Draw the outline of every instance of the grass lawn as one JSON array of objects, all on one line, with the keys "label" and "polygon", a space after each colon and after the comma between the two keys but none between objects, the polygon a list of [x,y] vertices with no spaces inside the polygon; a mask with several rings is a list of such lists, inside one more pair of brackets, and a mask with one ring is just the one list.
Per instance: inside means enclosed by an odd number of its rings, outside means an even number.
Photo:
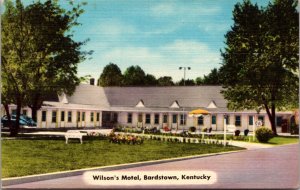
[{"label": "grass lawn", "polygon": [[147,140],[141,145],[135,145],[117,144],[109,143],[107,139],[85,139],[83,144],[78,143],[76,139],[67,144],[65,144],[64,138],[49,138],[45,139],[42,138],[38,139],[2,140],[2,176],[3,178],[29,175],[60,171],[79,169],[91,167],[104,166],[118,164],[138,162],[141,161],[154,160],[192,155],[221,152],[226,151],[240,150],[243,148],[234,147],[230,146],[224,147],[220,145],[191,144],[168,142],[163,142],[151,140]]},{"label": "grass lawn", "polygon": [[[263,143],[263,144],[280,145],[296,143],[299,143],[299,137],[292,137],[280,136],[276,136],[278,137],[274,137],[267,142],[268,143]],[[254,142],[252,136],[247,138],[243,139],[245,140],[240,140],[242,141],[254,143],[260,143],[256,138]],[[250,138],[250,142],[249,140],[248,138]]]},{"label": "grass lawn", "polygon": [[269,140],[268,144],[282,145],[286,144],[299,143],[299,137],[287,137],[280,136],[276,137],[273,137],[273,138]]},{"label": "grass lawn", "polygon": [[[269,142],[263,144],[265,144],[280,145],[296,143],[299,143],[299,137],[285,136],[276,136],[278,137],[273,137],[273,138],[269,140]],[[241,136],[237,138],[232,135],[227,135],[227,140],[232,140],[248,142],[253,143],[260,143],[256,138],[253,142],[253,136],[246,136],[248,137]],[[215,138],[219,139],[223,139],[224,136],[222,135],[216,135]]]}]

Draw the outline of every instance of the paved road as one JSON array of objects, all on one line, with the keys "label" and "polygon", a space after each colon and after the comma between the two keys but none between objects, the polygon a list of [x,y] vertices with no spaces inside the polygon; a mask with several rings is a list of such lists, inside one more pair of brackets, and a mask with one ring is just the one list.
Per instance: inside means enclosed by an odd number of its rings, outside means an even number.
[{"label": "paved road", "polygon": [[[123,171],[148,171],[169,170],[179,172],[185,170],[207,170],[216,171],[218,179],[216,183],[211,185],[168,186],[172,188],[198,188],[225,188],[229,189],[236,188],[258,188],[263,189],[268,188],[273,189],[277,188],[294,189],[299,187],[299,144],[294,144],[292,145],[279,146],[275,147],[251,150],[228,154],[173,162],[144,166],[120,170]],[[63,178],[43,181],[7,186],[5,188],[60,188],[80,188],[84,189],[91,188],[101,188],[99,186],[89,186],[85,184],[81,176],[74,176]],[[160,186],[154,186],[150,187],[140,186],[129,187],[132,188],[163,188]],[[101,186],[102,188],[124,188],[119,186],[111,186],[109,187]]]}]

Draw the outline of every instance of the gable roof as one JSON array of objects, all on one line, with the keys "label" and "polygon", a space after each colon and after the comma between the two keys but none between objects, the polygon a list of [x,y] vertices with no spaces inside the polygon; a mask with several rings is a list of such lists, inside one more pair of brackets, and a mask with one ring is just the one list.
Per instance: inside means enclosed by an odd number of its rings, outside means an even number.
[{"label": "gable roof", "polygon": [[220,108],[226,108],[227,101],[225,100],[220,92],[223,87],[217,86],[191,86],[153,87],[104,87],[94,86],[87,84],[80,84],[76,89],[72,96],[67,96],[68,103],[73,104],[93,105],[98,107],[105,108],[111,108],[115,107],[122,108],[133,108],[142,100],[145,108],[164,108],[169,109],[172,104],[176,101],[178,105],[182,108],[206,108],[212,101]]},{"label": "gable roof", "polygon": [[77,86],[75,91],[71,96],[67,96],[68,103],[71,104],[77,104],[90,105],[94,105],[98,107],[105,108],[109,108],[110,106],[103,88],[86,84],[81,84]]}]

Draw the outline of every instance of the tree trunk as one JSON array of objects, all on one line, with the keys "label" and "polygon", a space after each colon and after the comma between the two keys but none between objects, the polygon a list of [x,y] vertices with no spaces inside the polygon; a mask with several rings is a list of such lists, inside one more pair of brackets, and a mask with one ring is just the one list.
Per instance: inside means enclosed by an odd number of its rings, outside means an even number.
[{"label": "tree trunk", "polygon": [[37,110],[38,110],[36,106],[32,106],[34,107],[31,107],[32,114],[32,118],[36,123],[37,121]]},{"label": "tree trunk", "polygon": [[272,102],[272,108],[271,109],[273,118],[272,116],[272,119],[271,124],[273,133],[276,137],[277,136],[276,121],[276,113],[275,106]]},{"label": "tree trunk", "polygon": [[273,133],[273,135],[277,136],[277,133],[275,120],[276,116],[275,118],[276,114],[275,110],[275,106],[276,105],[272,104],[271,111],[270,113],[270,110],[267,104],[264,104],[264,105],[266,109],[267,114],[270,122]]},{"label": "tree trunk", "polygon": [[21,100],[19,97],[17,101],[16,117],[16,122],[15,122],[13,127],[12,127],[10,132],[10,136],[14,137],[17,136],[20,128],[19,124],[21,112],[21,104],[22,106]]},{"label": "tree trunk", "polygon": [[35,94],[35,98],[33,104],[28,106],[31,108],[32,114],[32,118],[36,123],[37,121],[37,111],[41,108],[42,104],[42,101],[40,101],[40,96],[39,94]]},{"label": "tree trunk", "polygon": [[13,125],[12,124],[10,112],[9,114],[9,105],[8,104],[4,104],[4,109],[5,107],[6,114],[8,121],[8,126],[11,132]]}]

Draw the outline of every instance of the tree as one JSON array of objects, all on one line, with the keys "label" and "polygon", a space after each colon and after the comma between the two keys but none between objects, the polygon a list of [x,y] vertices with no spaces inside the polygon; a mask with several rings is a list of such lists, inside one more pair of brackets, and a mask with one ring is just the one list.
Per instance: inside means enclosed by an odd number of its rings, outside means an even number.
[{"label": "tree", "polygon": [[122,82],[123,76],[120,69],[117,65],[113,63],[109,63],[109,64],[105,66],[101,75],[98,81],[98,85],[101,86],[105,87],[106,86],[121,86]]},{"label": "tree", "polygon": [[209,85],[220,85],[219,72],[217,68],[213,68],[215,69],[212,69],[210,73],[208,75],[204,75],[203,82],[204,84]]},{"label": "tree", "polygon": [[[37,2],[24,7],[20,0],[16,0],[15,6],[11,1],[5,1],[5,11],[2,18],[2,52],[1,56],[2,60],[2,77],[6,78],[2,82],[2,86],[7,86],[2,93],[3,99],[2,103],[13,103],[17,105],[16,116],[16,121],[17,125],[11,135],[16,135],[19,128],[18,123],[22,106],[29,106],[32,110],[33,119],[36,119],[36,112],[41,106],[43,101],[50,93],[57,92],[58,94],[65,93],[71,95],[79,83],[79,78],[76,76],[77,72],[77,64],[83,60],[88,53],[80,51],[80,47],[86,42],[76,42],[72,40],[72,34],[70,30],[73,26],[79,25],[77,19],[83,12],[80,5],[75,6],[71,0],[70,3],[73,7],[71,12],[60,8],[56,1],[52,1],[48,0],[43,3]],[[7,96],[12,94],[12,98]]]},{"label": "tree", "polygon": [[203,85],[204,83],[203,78],[201,77],[197,77],[195,80],[196,85]]},{"label": "tree", "polygon": [[174,84],[172,78],[173,77],[168,76],[164,76],[159,78],[158,79],[157,81],[159,86],[173,86]]},{"label": "tree", "polygon": [[197,77],[195,80],[196,85],[221,85],[220,76],[219,72],[217,68],[213,68],[215,69],[212,69],[210,73],[208,75],[204,75],[203,79],[202,77]]},{"label": "tree", "polygon": [[154,75],[150,74],[147,74],[145,77],[145,85],[148,86],[156,86],[158,83]]},{"label": "tree", "polygon": [[143,86],[145,83],[145,76],[146,76],[144,71],[138,66],[129,66],[124,73],[123,78],[123,85],[126,86]]},{"label": "tree", "polygon": [[223,58],[223,62],[220,70],[220,74],[224,89],[223,93],[228,102],[229,109],[255,109],[259,110],[263,107],[266,111],[271,124],[273,133],[277,135],[275,120],[276,118],[276,110],[288,109],[297,105],[298,101],[298,62],[299,58],[298,51],[299,42],[298,38],[299,28],[299,24],[296,0],[276,0],[265,8],[259,8],[256,4],[254,5],[249,1],[236,4],[233,13],[234,24],[231,29],[226,35],[226,46],[224,52],[220,52]]},{"label": "tree", "polygon": [[186,79],[184,83],[184,79],[181,79],[180,81],[175,84],[179,86],[185,86],[183,85],[188,86],[194,86],[195,85],[195,81],[191,79]]}]

